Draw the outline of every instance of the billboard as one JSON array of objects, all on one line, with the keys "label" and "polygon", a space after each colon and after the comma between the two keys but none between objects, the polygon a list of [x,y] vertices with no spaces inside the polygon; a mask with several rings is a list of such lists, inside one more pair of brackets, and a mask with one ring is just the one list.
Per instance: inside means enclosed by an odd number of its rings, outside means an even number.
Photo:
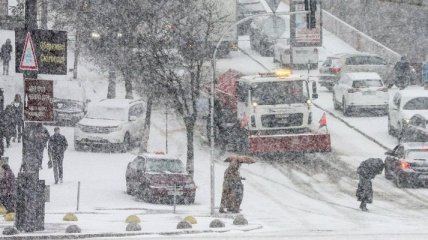
[{"label": "billboard", "polygon": [[48,80],[25,79],[24,84],[24,121],[37,121],[48,122],[54,120],[53,107],[53,81]]},{"label": "billboard", "polygon": [[23,58],[23,54],[32,51],[27,51],[26,46],[29,46],[28,42],[29,36],[33,45],[39,74],[46,74],[67,75],[67,32],[63,31],[59,31],[35,29],[29,32],[29,33],[23,29],[15,29],[15,41],[16,53],[15,51],[16,72],[19,73],[23,71],[20,67]]},{"label": "billboard", "polygon": [[[322,5],[321,1],[317,1],[316,21],[315,28],[311,29],[307,29],[307,14],[295,14],[291,15],[290,34],[290,42],[292,47],[317,47],[322,46]],[[297,11],[305,11],[305,0],[290,0],[290,11],[294,12]]]}]

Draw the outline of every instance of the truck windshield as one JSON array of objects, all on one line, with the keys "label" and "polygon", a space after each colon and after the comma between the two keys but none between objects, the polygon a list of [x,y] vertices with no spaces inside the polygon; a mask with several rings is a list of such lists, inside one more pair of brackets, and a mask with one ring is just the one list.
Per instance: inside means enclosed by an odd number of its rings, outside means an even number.
[{"label": "truck windshield", "polygon": [[251,89],[251,99],[253,104],[262,105],[275,105],[286,104],[305,103],[309,98],[306,82],[302,81],[294,81],[290,82],[284,81],[279,82],[272,82],[258,83],[253,85]]}]

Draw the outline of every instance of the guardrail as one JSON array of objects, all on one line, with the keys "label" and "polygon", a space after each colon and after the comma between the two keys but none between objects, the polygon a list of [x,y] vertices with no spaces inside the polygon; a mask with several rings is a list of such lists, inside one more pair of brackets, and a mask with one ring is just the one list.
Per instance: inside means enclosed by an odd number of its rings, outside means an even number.
[{"label": "guardrail", "polygon": [[377,54],[386,59],[388,63],[394,64],[400,59],[400,54],[396,52],[362,32],[327,11],[323,10],[323,27],[328,31],[335,35],[359,51],[373,53]]},{"label": "guardrail", "polygon": [[[362,32],[357,29],[329,12],[323,9],[322,22],[323,20],[323,28],[335,35],[359,51],[368,52],[377,54],[385,59],[389,63],[394,64],[400,59],[400,54],[396,52]],[[288,0],[283,0],[283,2],[289,5],[290,1]]]}]

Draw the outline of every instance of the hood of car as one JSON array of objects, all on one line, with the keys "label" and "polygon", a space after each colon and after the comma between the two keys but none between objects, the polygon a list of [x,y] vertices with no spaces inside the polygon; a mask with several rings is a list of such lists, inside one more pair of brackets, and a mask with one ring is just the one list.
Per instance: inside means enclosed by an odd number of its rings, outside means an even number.
[{"label": "hood of car", "polygon": [[155,173],[149,173],[151,174],[146,174],[145,176],[152,185],[164,185],[171,186],[176,184],[177,185],[184,185],[190,183],[192,183],[192,180],[189,175],[185,174],[167,174],[159,173],[153,174]]},{"label": "hood of car", "polygon": [[97,119],[87,118],[83,118],[79,123],[80,125],[96,127],[115,127],[120,125],[123,124],[123,121],[118,120],[104,119]]}]

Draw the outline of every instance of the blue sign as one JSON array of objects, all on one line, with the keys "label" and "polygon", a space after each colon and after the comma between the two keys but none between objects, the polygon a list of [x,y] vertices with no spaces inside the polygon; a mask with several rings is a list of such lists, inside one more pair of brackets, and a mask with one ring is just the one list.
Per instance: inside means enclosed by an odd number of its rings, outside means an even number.
[{"label": "blue sign", "polygon": [[423,80],[424,82],[428,83],[428,62],[424,64],[422,68]]}]

